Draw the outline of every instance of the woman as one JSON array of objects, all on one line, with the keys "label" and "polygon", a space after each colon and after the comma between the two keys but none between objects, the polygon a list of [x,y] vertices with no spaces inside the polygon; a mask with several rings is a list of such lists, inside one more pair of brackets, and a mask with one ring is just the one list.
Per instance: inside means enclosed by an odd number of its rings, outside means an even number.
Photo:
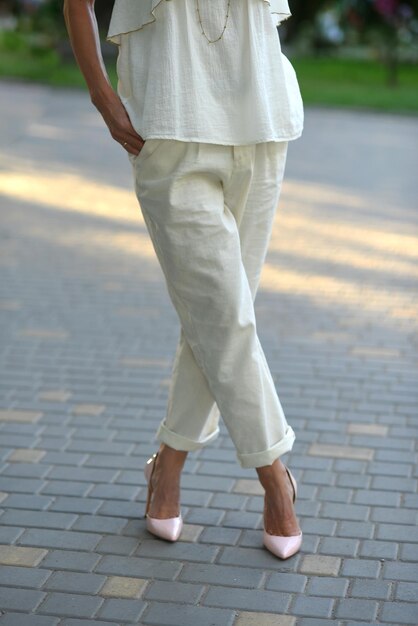
[{"label": "woman", "polygon": [[263,544],[277,557],[287,558],[299,550],[303,538],[293,506],[297,487],[295,479],[279,457],[293,448],[295,433],[286,421],[256,329],[254,301],[267,249],[284,173],[288,143],[302,135],[303,105],[294,69],[281,51],[277,25],[291,15],[286,0],[116,0],[106,38],[118,46],[118,93],[111,88],[102,57],[93,0],[64,0],[64,14],[74,54],[88,86],[91,100],[103,117],[113,138],[123,146],[131,162],[137,198],[151,239],[166,280],[167,289],[182,326],[174,362],[166,415],[156,434],[161,445],[144,466],[149,489],[145,514],[148,531],[173,542],[179,538],[183,522],[180,505],[180,479],[187,452],[210,444],[219,434],[219,419],[222,415],[242,467],[255,468],[265,492]]}]

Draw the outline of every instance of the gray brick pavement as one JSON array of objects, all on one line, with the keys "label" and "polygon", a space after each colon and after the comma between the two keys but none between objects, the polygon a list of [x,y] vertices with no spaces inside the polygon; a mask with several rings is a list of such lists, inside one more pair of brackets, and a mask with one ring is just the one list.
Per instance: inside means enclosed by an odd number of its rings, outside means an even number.
[{"label": "gray brick pavement", "polygon": [[180,541],[172,545],[148,535],[142,515],[147,494],[142,465],[155,448],[154,433],[165,411],[170,373],[179,327],[134,196],[129,163],[121,148],[114,144],[85,93],[3,81],[0,102],[0,238],[0,626],[149,626],[341,626],[417,624],[418,477],[416,452],[418,383],[415,335],[417,311],[417,255],[416,176],[418,121],[414,118],[308,108],[304,136],[290,146],[286,178],[256,303],[259,332],[287,418],[298,436],[286,461],[300,484],[296,509],[305,535],[301,552],[283,562],[262,547],[262,493],[254,471],[241,469],[222,421],[220,438],[209,447],[188,455],[182,479],[182,506],[186,524]]}]

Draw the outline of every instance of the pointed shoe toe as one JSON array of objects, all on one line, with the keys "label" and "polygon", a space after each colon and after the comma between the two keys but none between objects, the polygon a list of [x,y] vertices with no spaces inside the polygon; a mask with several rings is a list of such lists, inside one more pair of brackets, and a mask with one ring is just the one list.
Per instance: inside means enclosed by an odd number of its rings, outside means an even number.
[{"label": "pointed shoe toe", "polygon": [[180,536],[183,526],[182,516],[164,519],[154,518],[147,515],[146,520],[146,526],[148,531],[161,538],[170,541],[176,541]]},{"label": "pointed shoe toe", "polygon": [[282,559],[286,559],[295,554],[300,549],[302,542],[302,531],[300,534],[292,536],[286,536],[270,535],[264,528],[263,533],[263,543],[266,548],[276,556]]}]

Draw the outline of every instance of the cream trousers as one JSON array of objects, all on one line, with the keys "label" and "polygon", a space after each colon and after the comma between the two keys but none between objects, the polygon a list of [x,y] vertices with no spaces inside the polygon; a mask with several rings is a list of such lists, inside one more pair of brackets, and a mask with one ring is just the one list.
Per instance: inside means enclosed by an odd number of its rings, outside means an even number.
[{"label": "cream trousers", "polygon": [[179,450],[193,451],[211,442],[219,435],[219,419],[221,414],[235,448],[239,464],[244,468],[268,465],[292,448],[296,436],[285,417],[265,355],[257,334],[254,302],[268,246],[284,174],[288,142],[267,142],[237,146],[154,138],[149,138],[137,156],[129,154],[134,174],[135,190],[146,226],[165,278],[168,293],[180,320],[180,334],[174,360],[166,415],[160,423],[156,436],[159,441]]}]

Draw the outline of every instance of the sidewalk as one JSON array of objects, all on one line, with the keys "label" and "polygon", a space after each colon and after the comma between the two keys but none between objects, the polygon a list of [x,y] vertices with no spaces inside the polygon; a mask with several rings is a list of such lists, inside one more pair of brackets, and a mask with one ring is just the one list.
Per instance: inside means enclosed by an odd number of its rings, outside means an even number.
[{"label": "sidewalk", "polygon": [[417,204],[418,118],[307,108],[304,135],[290,145],[285,181],[256,304],[258,330],[287,418],[297,435],[293,450],[284,458],[298,481],[297,512],[304,535],[302,550],[283,562],[262,547],[263,494],[254,470],[241,469],[223,422],[220,437],[207,448],[188,454],[181,485],[184,532],[174,545],[148,534],[143,516],[146,493],[143,464],[158,446],[153,435],[165,411],[171,367],[180,328],[135,198],[129,159],[112,138],[86,93],[2,81],[0,103],[0,329],[0,626],[122,626],[138,624],[162,626],[308,626],[413,625],[417,623],[418,556],[416,439],[418,395],[417,344],[418,208]]}]

